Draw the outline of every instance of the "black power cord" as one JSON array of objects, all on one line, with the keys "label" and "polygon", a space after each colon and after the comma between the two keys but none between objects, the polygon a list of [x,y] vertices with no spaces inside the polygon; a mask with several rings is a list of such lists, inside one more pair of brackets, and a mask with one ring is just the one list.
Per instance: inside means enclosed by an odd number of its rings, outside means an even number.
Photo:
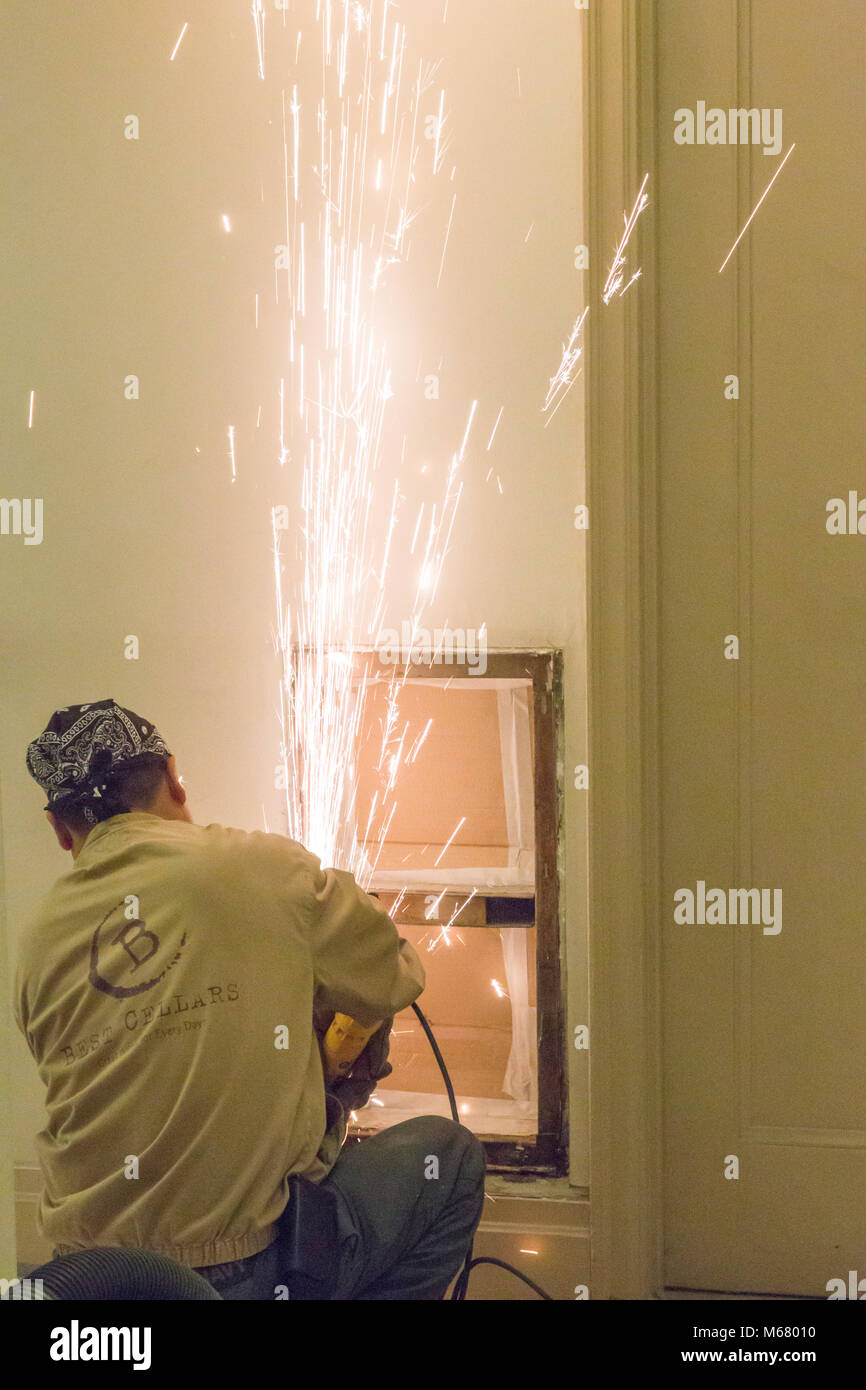
[{"label": "black power cord", "polygon": [[[473,1241],[452,1292],[451,1301],[465,1301],[470,1271],[476,1266],[483,1263],[489,1263],[508,1270],[534,1290],[542,1299],[553,1301],[552,1296],[547,1293],[537,1284],[508,1263],[492,1257],[482,1257],[472,1258]],[[424,1015],[416,1003],[412,1003],[412,1007],[418,1018],[429,1041],[444,1079],[453,1120],[460,1123],[452,1084],[445,1064],[432,1032]]]}]

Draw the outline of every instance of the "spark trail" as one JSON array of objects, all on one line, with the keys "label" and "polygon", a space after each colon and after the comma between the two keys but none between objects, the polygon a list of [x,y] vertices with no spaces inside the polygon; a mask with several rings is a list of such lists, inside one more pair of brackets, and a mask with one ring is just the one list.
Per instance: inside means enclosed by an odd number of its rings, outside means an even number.
[{"label": "spark trail", "polygon": [[[310,0],[293,46],[296,68],[282,95],[282,159],[285,246],[278,249],[275,295],[285,308],[289,373],[280,380],[280,465],[292,458],[301,465],[301,576],[290,598],[283,594],[284,565],[275,508],[272,514],[277,649],[280,661],[280,766],[290,836],[314,851],[324,865],[347,869],[368,888],[394,811],[400,766],[416,757],[427,733],[411,738],[397,703],[408,672],[379,663],[374,650],[388,599],[389,568],[399,541],[400,486],[383,486],[382,461],[387,404],[392,395],[389,350],[377,325],[377,306],[392,267],[406,262],[419,177],[422,106],[437,119],[430,178],[442,168],[443,93],[425,102],[437,65],[409,69],[407,34],[391,2],[363,4],[348,0]],[[459,451],[452,456],[440,498],[424,505],[426,524],[416,523],[411,552],[417,578],[410,603],[412,646],[437,593],[463,486],[459,476],[475,412],[474,402]],[[363,825],[358,821],[356,752],[369,690],[377,680],[386,686],[378,754],[379,787]],[[252,6],[260,75],[265,76],[264,12]],[[375,499],[384,489],[391,498],[385,509]]]}]

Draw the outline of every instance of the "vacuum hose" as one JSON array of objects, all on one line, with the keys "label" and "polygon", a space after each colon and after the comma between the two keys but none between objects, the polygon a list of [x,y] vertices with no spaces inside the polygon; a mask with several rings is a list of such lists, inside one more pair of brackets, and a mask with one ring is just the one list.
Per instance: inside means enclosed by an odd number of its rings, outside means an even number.
[{"label": "vacuum hose", "polygon": [[42,1281],[42,1297],[51,1300],[147,1301],[222,1301],[221,1296],[204,1277],[192,1269],[156,1252],[129,1247],[95,1247],[63,1255],[31,1271],[27,1276],[31,1289],[36,1279]]}]

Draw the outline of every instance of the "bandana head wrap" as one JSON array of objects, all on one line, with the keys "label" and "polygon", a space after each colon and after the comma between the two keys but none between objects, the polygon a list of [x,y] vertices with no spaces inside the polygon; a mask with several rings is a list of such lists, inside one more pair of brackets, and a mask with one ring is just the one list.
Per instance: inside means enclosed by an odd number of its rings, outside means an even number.
[{"label": "bandana head wrap", "polygon": [[144,754],[172,755],[154,726],[130,710],[120,707],[111,698],[101,701],[64,708],[54,713],[42,734],[28,746],[26,757],[28,771],[48,795],[47,809],[62,817],[64,810],[81,814],[90,825],[128,811],[114,784],[118,776],[131,770],[135,760]]}]

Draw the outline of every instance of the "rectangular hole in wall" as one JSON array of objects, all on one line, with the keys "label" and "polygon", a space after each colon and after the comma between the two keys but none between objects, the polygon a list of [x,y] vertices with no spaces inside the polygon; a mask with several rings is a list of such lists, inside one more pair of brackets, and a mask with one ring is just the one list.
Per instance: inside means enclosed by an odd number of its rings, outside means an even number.
[{"label": "rectangular hole in wall", "polygon": [[[360,843],[372,869],[371,887],[424,963],[428,982],[419,1004],[436,1037],[453,1085],[461,1122],[486,1142],[489,1166],[521,1166],[550,1159],[552,1137],[561,1129],[561,1070],[555,1050],[560,1014],[555,868],[556,787],[552,653],[496,653],[484,677],[453,667],[454,675],[432,677],[430,667],[415,667],[395,692],[390,686],[391,671],[367,665],[368,697],[357,741],[357,807]],[[419,1020],[411,1007],[395,1017],[390,1056],[395,1072],[376,1087],[375,1098],[356,1118],[355,1132],[366,1135],[418,1114],[450,1113],[443,1078]],[[543,860],[545,929],[540,935],[536,889],[540,849]],[[396,805],[385,795],[392,757],[401,757]],[[545,1037],[548,1074],[539,1093],[539,1040]],[[538,967],[542,936],[545,990],[539,1002]],[[541,848],[536,841],[537,805],[547,832]],[[397,699],[397,713],[388,742],[389,699]],[[543,710],[540,740],[536,709]]]}]

